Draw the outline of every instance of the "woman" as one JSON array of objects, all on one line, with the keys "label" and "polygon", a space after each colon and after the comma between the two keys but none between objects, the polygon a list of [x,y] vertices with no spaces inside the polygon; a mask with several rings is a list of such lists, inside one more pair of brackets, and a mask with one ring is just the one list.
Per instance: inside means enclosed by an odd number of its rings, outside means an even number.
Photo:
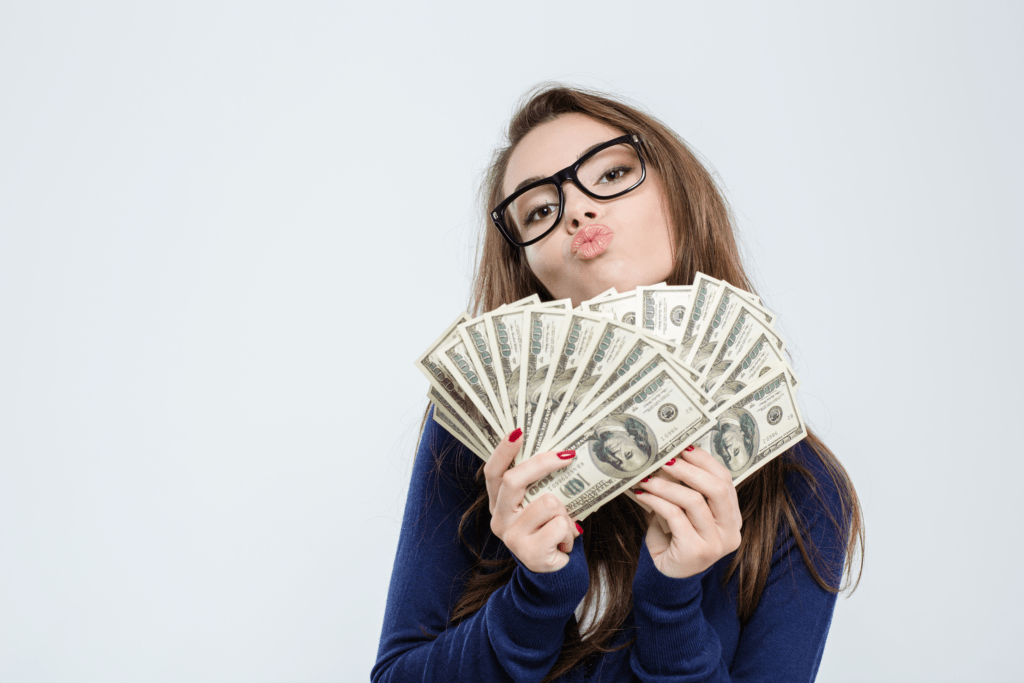
[{"label": "woman", "polygon": [[[519,505],[529,484],[564,466],[573,453],[540,453],[508,470],[524,440],[519,429],[507,436],[484,465],[428,418],[417,453],[373,679],[377,681],[641,681],[814,680],[841,580],[863,538],[858,498],[842,466],[814,434],[766,465],[735,489],[728,469],[707,452],[693,448],[678,455],[636,491],[657,516],[620,495],[577,525],[553,496],[540,497],[524,509]],[[750,290],[735,244],[729,210],[714,181],[681,139],[654,118],[603,95],[551,85],[530,96],[510,122],[507,146],[496,152],[481,195],[488,220],[474,292],[475,313],[536,293],[544,300],[571,298],[575,305],[614,286],[621,292],[652,283],[689,284],[698,270]],[[596,148],[603,162],[569,173],[579,159]]]}]

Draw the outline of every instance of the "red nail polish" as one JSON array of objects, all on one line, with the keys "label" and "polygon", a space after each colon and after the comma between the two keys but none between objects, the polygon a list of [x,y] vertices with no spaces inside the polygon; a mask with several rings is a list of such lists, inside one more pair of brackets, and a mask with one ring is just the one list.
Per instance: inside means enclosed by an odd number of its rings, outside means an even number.
[{"label": "red nail polish", "polygon": [[642,479],[640,483],[645,483],[649,481],[650,481],[650,477],[644,477],[646,478]]},{"label": "red nail polish", "polygon": [[676,458],[672,458],[663,465],[666,466],[670,466],[674,464],[676,460],[674,459]]},{"label": "red nail polish", "polygon": [[693,451],[695,447],[694,445],[689,445],[683,450],[688,451]]},{"label": "red nail polish", "polygon": [[583,533],[583,530],[581,526],[578,522],[575,522],[576,529],[577,529],[580,535],[584,534]]},{"label": "red nail polish", "polygon": [[634,494],[638,496],[643,494],[645,492],[641,489],[636,489],[632,492],[634,492]]},{"label": "red nail polish", "polygon": [[512,443],[516,442],[522,435],[522,428],[516,428],[509,436],[509,442]]},{"label": "red nail polish", "polygon": [[575,450],[567,450],[556,453],[557,457],[564,460],[567,460],[575,457],[576,453]]}]

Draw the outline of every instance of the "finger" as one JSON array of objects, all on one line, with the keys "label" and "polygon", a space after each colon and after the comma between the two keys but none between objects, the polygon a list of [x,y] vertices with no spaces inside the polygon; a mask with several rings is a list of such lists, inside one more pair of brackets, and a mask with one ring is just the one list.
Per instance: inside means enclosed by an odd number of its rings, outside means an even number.
[{"label": "finger", "polygon": [[490,506],[490,513],[494,513],[499,490],[501,486],[502,477],[508,469],[515,457],[521,449],[523,442],[521,429],[517,428],[503,439],[494,450],[484,467],[484,471]]},{"label": "finger", "polygon": [[565,507],[555,494],[549,493],[536,499],[516,517],[514,524],[520,534],[534,534],[553,519],[559,517],[569,518]]},{"label": "finger", "polygon": [[[684,452],[683,458],[677,458],[672,465],[665,466],[662,470],[687,486],[697,491],[706,498],[712,514],[719,523],[725,525],[734,525],[739,518],[739,509],[737,495],[730,476],[727,482],[700,466],[688,461],[687,457],[701,449],[695,449],[691,452]],[[713,457],[701,450],[701,452],[717,464]],[[701,458],[702,462],[707,462]]]},{"label": "finger", "polygon": [[689,450],[685,450],[680,454],[684,460],[706,471],[712,476],[732,486],[733,481],[731,472],[717,459],[705,450],[697,447],[691,446]]},{"label": "finger", "polygon": [[500,488],[498,492],[495,510],[496,514],[508,514],[518,510],[529,486],[543,479],[553,472],[566,466],[575,456],[575,451],[566,451],[556,452],[550,451],[537,454],[531,458],[520,463],[511,470],[506,471],[502,476]]},{"label": "finger", "polygon": [[682,508],[675,504],[666,500],[655,494],[648,492],[644,492],[639,495],[653,510],[667,522],[671,534],[685,544],[692,543],[700,540],[698,534]]},{"label": "finger", "polygon": [[567,515],[553,518],[538,530],[535,535],[536,541],[541,548],[551,548],[567,554],[571,552],[574,544],[575,528]]},{"label": "finger", "polygon": [[641,496],[653,509],[651,502],[657,497],[670,503],[683,510],[697,534],[706,539],[714,538],[718,533],[716,519],[703,495],[699,492],[677,482],[670,482],[660,479],[652,478],[641,484],[643,490],[652,495],[649,499],[646,494]]}]

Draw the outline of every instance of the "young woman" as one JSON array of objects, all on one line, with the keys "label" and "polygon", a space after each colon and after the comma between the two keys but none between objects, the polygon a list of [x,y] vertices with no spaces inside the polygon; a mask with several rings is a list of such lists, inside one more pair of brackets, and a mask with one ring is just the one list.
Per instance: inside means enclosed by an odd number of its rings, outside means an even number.
[{"label": "young woman", "polygon": [[[428,417],[419,444],[388,600],[373,681],[811,681],[816,676],[838,591],[848,585],[857,547],[864,555],[860,508],[854,487],[836,458],[813,433],[734,488],[729,470],[699,447],[682,452],[638,491],[661,520],[621,495],[577,525],[553,495],[521,507],[526,486],[565,465],[566,453],[541,453],[508,470],[524,439],[519,429],[506,437],[485,465]],[[547,85],[529,97],[510,121],[507,145],[495,154],[482,191],[486,229],[475,281],[474,314],[537,292],[543,300],[571,298],[574,306],[614,286],[623,292],[654,283],[689,284],[698,270],[753,292],[737,252],[729,207],[706,169],[678,136],[654,118],[609,97],[573,88]],[[644,181],[620,194],[613,185],[626,170],[591,180],[610,184],[603,200],[582,191],[569,170],[590,150],[621,137],[647,167]],[[624,464],[641,452],[631,440],[609,433],[609,452]],[[528,194],[505,200],[541,179],[547,202]]]}]

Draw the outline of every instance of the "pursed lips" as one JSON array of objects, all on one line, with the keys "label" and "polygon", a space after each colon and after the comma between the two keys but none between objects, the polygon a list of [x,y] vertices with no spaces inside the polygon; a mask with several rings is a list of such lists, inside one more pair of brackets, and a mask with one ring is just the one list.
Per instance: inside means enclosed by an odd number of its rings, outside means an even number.
[{"label": "pursed lips", "polygon": [[582,259],[588,259],[596,257],[606,250],[613,237],[613,232],[609,227],[602,224],[589,224],[576,233],[571,245],[570,252]]}]

